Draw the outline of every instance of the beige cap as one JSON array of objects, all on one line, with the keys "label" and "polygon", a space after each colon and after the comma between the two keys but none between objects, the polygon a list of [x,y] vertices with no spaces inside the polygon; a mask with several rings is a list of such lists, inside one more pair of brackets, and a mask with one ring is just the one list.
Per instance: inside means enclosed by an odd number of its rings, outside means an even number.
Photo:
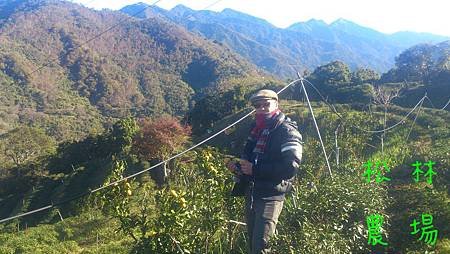
[{"label": "beige cap", "polygon": [[278,97],[277,93],[271,90],[266,89],[260,90],[250,97],[250,102],[253,103],[259,100],[266,99],[272,99],[278,101]]}]

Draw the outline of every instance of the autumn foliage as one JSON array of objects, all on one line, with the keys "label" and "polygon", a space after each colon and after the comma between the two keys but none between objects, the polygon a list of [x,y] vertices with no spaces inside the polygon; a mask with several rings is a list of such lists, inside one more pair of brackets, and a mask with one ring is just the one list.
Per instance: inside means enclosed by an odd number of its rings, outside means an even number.
[{"label": "autumn foliage", "polygon": [[134,138],[134,151],[140,158],[145,160],[162,159],[166,159],[173,153],[179,150],[189,139],[191,132],[191,126],[183,126],[176,118],[169,116],[164,116],[152,119],[146,118],[140,119],[138,123],[140,130]]}]

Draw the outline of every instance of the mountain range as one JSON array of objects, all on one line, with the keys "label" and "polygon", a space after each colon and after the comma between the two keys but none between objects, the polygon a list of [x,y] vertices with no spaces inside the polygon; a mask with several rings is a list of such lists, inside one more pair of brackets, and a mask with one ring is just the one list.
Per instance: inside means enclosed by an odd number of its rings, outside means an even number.
[{"label": "mountain range", "polygon": [[153,16],[162,16],[175,23],[181,25],[190,31],[203,36],[219,44],[226,45],[256,65],[282,78],[292,78],[297,71],[311,70],[319,66],[335,60],[346,62],[352,68],[370,68],[380,72],[384,72],[393,67],[395,58],[399,53],[411,46],[421,43],[436,43],[450,39],[449,37],[435,35],[427,33],[401,32],[390,34],[385,34],[344,19],[339,19],[329,25],[322,21],[313,19],[305,22],[296,23],[284,29],[277,27],[262,19],[230,9],[225,9],[220,12],[216,12],[205,10],[196,11],[182,5],[178,5],[170,10],[166,10],[155,6],[149,6],[143,3],[125,6],[121,11],[144,19]]},{"label": "mountain range", "polygon": [[159,17],[154,17],[143,20],[132,18],[120,12],[106,10],[98,11],[65,1],[20,0],[6,1],[1,0],[0,8],[0,133],[8,130],[20,123],[29,123],[53,126],[55,136],[64,136],[63,133],[73,133],[85,131],[99,119],[122,116],[131,112],[135,115],[150,115],[166,113],[180,115],[187,111],[192,97],[208,90],[224,90],[231,83],[226,80],[253,77],[260,77],[261,71],[242,57],[228,49],[189,32],[182,27]]},{"label": "mountain range", "polygon": [[[119,11],[104,10],[98,11],[68,1],[52,0],[0,0],[0,135],[22,124],[43,126],[48,133],[60,140],[79,139],[88,134],[97,132],[115,120],[130,114],[138,117],[166,114],[181,116],[191,109],[195,99],[205,94],[225,91],[235,86],[263,85],[280,83],[279,78],[293,78],[297,70],[311,70],[329,61],[342,60],[352,68],[367,67],[380,71],[394,66],[395,58],[404,47],[417,42],[441,40],[445,37],[426,34],[404,33],[386,35],[344,20],[339,20],[329,25],[317,20],[295,24],[285,29],[278,28],[264,20],[229,9],[220,12],[196,11],[180,5],[169,11],[157,7],[140,4],[128,6]],[[134,18],[124,13],[133,13]]]}]

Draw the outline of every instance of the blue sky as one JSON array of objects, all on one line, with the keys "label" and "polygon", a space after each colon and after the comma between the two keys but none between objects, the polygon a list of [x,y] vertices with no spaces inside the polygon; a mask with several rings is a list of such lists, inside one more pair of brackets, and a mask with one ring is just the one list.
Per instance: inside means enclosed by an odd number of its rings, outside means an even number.
[{"label": "blue sky", "polygon": [[[194,9],[202,9],[216,2],[209,10],[220,11],[226,8],[230,8],[262,18],[279,27],[284,28],[296,22],[306,21],[312,18],[324,20],[327,24],[339,18],[351,20],[361,25],[373,28],[381,32],[388,33],[404,31],[426,32],[443,35],[450,36],[450,21],[449,8],[450,2],[446,0],[336,0],[312,0],[306,1],[298,0],[190,0],[163,0],[156,5],[163,8],[169,9],[180,3]],[[84,4],[88,7],[99,9],[106,8],[116,10],[126,5],[141,2],[151,4],[157,1],[141,0],[73,0],[72,1]]]}]

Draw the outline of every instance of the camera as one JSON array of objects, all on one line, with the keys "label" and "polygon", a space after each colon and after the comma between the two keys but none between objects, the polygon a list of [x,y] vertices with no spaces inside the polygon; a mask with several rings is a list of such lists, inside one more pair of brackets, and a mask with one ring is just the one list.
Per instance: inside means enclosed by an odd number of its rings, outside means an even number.
[{"label": "camera", "polygon": [[241,180],[242,175],[243,177],[243,173],[241,168],[241,164],[239,162],[235,162],[234,165],[235,165],[235,169],[234,173],[233,180],[235,183],[239,183]]},{"label": "camera", "polygon": [[243,174],[240,162],[235,162],[234,164],[236,169],[235,172],[235,174],[241,176],[239,175],[243,175]]}]

